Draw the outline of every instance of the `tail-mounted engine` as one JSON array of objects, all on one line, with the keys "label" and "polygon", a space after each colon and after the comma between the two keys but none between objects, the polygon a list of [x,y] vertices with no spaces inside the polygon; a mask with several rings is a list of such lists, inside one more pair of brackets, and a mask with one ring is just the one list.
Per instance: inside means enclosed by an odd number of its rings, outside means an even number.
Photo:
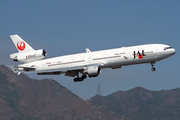
[{"label": "tail-mounted engine", "polygon": [[46,51],[42,49],[34,51],[33,52],[21,53],[15,53],[10,55],[10,58],[14,60],[12,61],[25,62],[29,62],[37,60],[41,60],[43,58],[47,55]]}]

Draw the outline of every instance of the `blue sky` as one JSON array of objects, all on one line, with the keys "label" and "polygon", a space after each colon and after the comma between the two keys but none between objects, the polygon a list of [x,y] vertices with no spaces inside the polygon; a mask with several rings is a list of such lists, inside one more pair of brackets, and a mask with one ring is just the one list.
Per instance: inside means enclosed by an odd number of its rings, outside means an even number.
[{"label": "blue sky", "polygon": [[64,75],[56,76],[38,76],[35,74],[27,74],[32,78],[37,79],[52,78],[83,99],[87,99],[95,95],[99,81],[101,85],[101,90],[103,95],[108,95],[119,90],[125,91],[133,88],[139,86],[152,90],[172,89],[180,87],[180,79],[179,63],[180,59],[179,55],[180,45],[180,6],[180,0],[169,1],[171,0],[126,0],[113,1],[101,0],[97,1],[93,0],[86,1],[80,0],[75,1],[71,0],[53,0],[49,1],[45,0],[43,2],[39,1],[7,0],[5,1],[0,1],[0,60],[0,64],[9,65],[18,65],[9,59],[9,54],[17,52],[17,51],[10,38],[8,35],[17,34],[25,40],[35,49],[46,49],[48,54],[47,58],[63,55],[85,52],[85,49],[88,48],[92,51],[135,45],[153,43],[160,43],[167,44],[176,49],[176,54],[170,58],[164,60],[156,63],[155,66],[157,70],[153,73],[149,64],[137,65],[124,67],[121,69],[114,70],[108,69],[103,70],[99,76],[95,78],[89,78],[82,82],[78,83],[74,83],[71,77],[65,77]]}]

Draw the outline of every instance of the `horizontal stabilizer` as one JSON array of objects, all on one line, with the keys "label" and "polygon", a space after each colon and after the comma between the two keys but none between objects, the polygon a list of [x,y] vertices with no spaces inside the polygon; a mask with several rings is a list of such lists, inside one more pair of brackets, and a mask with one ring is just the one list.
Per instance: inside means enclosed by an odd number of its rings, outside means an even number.
[{"label": "horizontal stabilizer", "polygon": [[14,73],[17,73],[19,75],[22,73],[18,71],[14,66],[10,66],[10,67]]}]

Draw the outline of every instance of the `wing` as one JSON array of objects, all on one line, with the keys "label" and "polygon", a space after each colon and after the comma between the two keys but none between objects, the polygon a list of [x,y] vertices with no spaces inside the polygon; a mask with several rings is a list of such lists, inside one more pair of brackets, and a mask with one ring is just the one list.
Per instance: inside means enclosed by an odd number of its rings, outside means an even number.
[{"label": "wing", "polygon": [[24,73],[37,73],[37,75],[56,75],[65,74],[65,76],[75,77],[75,76],[79,74],[77,73],[87,74],[91,74],[92,76],[97,73],[99,74],[100,72],[100,68],[104,66],[104,64],[102,63],[92,63],[94,64],[89,64],[80,66],[76,66],[64,68],[56,69],[47,70],[37,71],[35,67],[35,66],[30,67],[14,66],[9,66],[12,70],[15,73],[19,75],[21,72]]},{"label": "wing", "polygon": [[78,73],[76,72],[80,72],[84,70],[84,67],[67,67],[69,68],[55,69],[43,71],[38,71],[37,75],[56,75],[65,74],[65,76],[69,76],[73,77]]},{"label": "wing", "polygon": [[38,72],[37,75],[56,75],[65,74],[65,76],[68,76],[73,77],[77,75],[78,73],[82,73],[88,69],[88,68],[92,66],[101,67],[105,65],[102,63],[97,63],[95,64],[90,64],[83,66],[79,66],[64,68],[51,70],[43,71]]},{"label": "wing", "polygon": [[[88,73],[88,69],[90,69],[90,72],[93,72],[93,69],[91,68],[99,68],[104,66],[104,64],[102,63],[94,63],[92,64],[84,65],[80,66],[76,66],[64,68],[56,69],[46,70],[40,71],[36,71],[36,68],[34,67],[30,67],[14,66],[9,66],[13,71],[13,72],[18,74],[18,76],[21,72],[26,73],[37,73],[37,75],[56,75],[65,74],[65,76],[68,76],[73,77],[77,75],[79,73],[87,74]],[[19,68],[19,72],[18,70]]]}]

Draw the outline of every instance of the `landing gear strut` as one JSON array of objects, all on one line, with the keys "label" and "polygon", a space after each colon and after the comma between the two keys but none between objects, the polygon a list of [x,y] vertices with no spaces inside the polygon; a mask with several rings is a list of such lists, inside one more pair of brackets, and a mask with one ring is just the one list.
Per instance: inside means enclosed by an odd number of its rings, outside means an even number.
[{"label": "landing gear strut", "polygon": [[151,62],[150,65],[151,63],[152,69],[150,70],[154,71],[157,69],[155,68],[154,67],[155,62]]},{"label": "landing gear strut", "polygon": [[80,82],[87,78],[87,76],[86,75],[82,75],[80,78],[78,74],[76,78],[74,78],[74,82]]}]

